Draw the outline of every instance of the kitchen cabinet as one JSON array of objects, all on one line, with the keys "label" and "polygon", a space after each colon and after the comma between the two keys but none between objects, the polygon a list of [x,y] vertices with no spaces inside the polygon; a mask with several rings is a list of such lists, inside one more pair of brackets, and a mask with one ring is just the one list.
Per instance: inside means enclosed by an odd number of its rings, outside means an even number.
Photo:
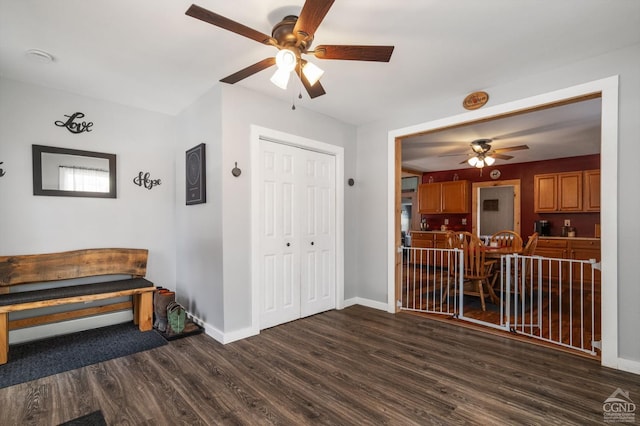
[{"label": "kitchen cabinet", "polygon": [[582,212],[596,212],[600,210],[600,185],[599,170],[590,170],[586,171],[577,171],[534,175],[534,212],[539,213]]},{"label": "kitchen cabinet", "polygon": [[[566,259],[568,254],[567,249],[567,242],[563,239],[547,239],[540,237],[535,250],[534,255],[550,258],[562,259]],[[557,282],[560,276],[560,267],[559,262],[550,262],[552,263],[543,262],[542,271],[543,280],[547,282],[549,278],[554,282]]]},{"label": "kitchen cabinet", "polygon": [[583,181],[584,194],[583,199],[583,207],[584,211],[595,212],[600,212],[600,169],[596,170],[585,170],[583,173],[584,180]]},{"label": "kitchen cabinet", "polygon": [[[584,260],[595,259],[596,262],[600,262],[601,256],[600,239],[560,238],[550,238],[540,237],[538,241],[534,255],[551,258]],[[550,278],[552,282],[557,282],[561,272],[563,282],[569,279],[569,273],[570,272],[574,282],[579,282],[581,276],[584,280],[586,286],[591,279],[591,269],[588,265],[574,264],[572,272],[569,269],[569,262],[563,262],[561,267],[559,262],[551,262],[551,269],[548,263],[544,261],[542,271],[543,279],[546,281]],[[594,270],[594,283],[599,284],[601,280],[600,275],[600,271]]]},{"label": "kitchen cabinet", "polygon": [[548,212],[556,212],[558,208],[557,201],[557,174],[546,174],[544,175],[534,175],[534,210],[539,213]]},{"label": "kitchen cabinet", "polygon": [[430,184],[423,184],[419,185],[418,195],[419,213],[422,214],[427,214],[440,213],[441,207],[441,197],[442,187],[440,183],[434,183]]},{"label": "kitchen cabinet", "polygon": [[453,181],[421,184],[419,187],[419,214],[455,214],[468,213],[469,209],[469,204],[468,189],[469,185],[468,181],[459,180]]},{"label": "kitchen cabinet", "polygon": [[420,232],[413,231],[411,234],[411,247],[418,248],[435,248],[434,237],[435,232]]},{"label": "kitchen cabinet", "polygon": [[[447,232],[431,231],[411,231],[411,248],[430,248],[443,249],[447,248],[446,243]],[[413,263],[419,263],[419,264],[440,266],[448,261],[446,254],[439,252],[437,253],[431,252],[429,256],[424,250],[422,254],[418,250],[414,255],[414,259]]]},{"label": "kitchen cabinet", "polygon": [[558,210],[562,212],[578,212],[582,210],[582,191],[583,175],[581,171],[574,172],[558,173]]}]

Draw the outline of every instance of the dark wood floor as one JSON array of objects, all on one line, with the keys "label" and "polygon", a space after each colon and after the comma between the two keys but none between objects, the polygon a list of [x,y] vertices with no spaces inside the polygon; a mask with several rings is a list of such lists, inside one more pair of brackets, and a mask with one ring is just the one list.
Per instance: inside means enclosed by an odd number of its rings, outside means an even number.
[{"label": "dark wood floor", "polygon": [[390,314],[358,305],[339,311],[332,311],[262,331],[260,335],[223,346],[204,334],[175,341],[166,346],[0,390],[0,425],[55,425],[97,410],[102,410],[109,425],[126,425],[311,424],[398,424],[603,424],[602,403],[618,388],[629,391],[632,399],[640,403],[640,376],[600,367],[596,361],[408,314]]}]

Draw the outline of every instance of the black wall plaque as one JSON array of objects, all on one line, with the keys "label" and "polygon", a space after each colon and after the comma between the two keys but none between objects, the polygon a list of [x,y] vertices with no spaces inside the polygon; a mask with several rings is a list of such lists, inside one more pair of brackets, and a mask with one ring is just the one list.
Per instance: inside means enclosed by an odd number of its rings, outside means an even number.
[{"label": "black wall plaque", "polygon": [[144,187],[150,190],[154,187],[161,185],[161,179],[151,179],[149,172],[145,173],[140,171],[138,175],[133,179],[133,183],[141,187]]},{"label": "black wall plaque", "polygon": [[71,115],[64,115],[68,119],[65,121],[55,121],[55,125],[59,127],[64,127],[72,133],[77,134],[85,132],[91,132],[91,127],[93,126],[93,122],[84,122],[86,121],[78,122],[73,121],[76,119],[80,119],[85,117],[84,113],[80,112],[77,112]]},{"label": "black wall plaque", "polygon": [[203,143],[186,151],[186,205],[190,205],[206,203],[206,174],[205,151],[205,144]]}]

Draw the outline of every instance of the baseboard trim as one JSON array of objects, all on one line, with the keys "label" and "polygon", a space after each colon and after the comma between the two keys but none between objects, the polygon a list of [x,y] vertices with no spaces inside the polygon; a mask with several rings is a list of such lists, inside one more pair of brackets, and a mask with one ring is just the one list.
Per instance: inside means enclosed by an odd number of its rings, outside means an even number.
[{"label": "baseboard trim", "polygon": [[618,369],[622,370],[623,371],[640,375],[640,362],[638,361],[631,360],[620,358],[618,358]]},{"label": "baseboard trim", "polygon": [[344,308],[355,305],[360,305],[368,307],[379,310],[387,311],[388,306],[387,303],[381,302],[376,301],[364,298],[357,297],[353,298],[347,299],[344,302]]},{"label": "baseboard trim", "polygon": [[249,327],[228,333],[225,333],[208,323],[195,316],[190,314],[193,321],[204,328],[204,332],[215,340],[222,344],[226,344],[247,338],[259,334],[259,330],[254,330],[253,327]]}]

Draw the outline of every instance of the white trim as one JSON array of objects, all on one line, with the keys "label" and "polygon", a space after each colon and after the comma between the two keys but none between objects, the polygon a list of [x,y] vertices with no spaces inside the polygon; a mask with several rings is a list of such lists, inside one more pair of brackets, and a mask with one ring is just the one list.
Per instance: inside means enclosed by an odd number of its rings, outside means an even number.
[{"label": "white trim", "polygon": [[259,332],[255,332],[252,327],[234,331],[229,333],[225,333],[208,323],[189,313],[189,315],[193,321],[195,323],[203,327],[206,334],[222,344],[226,344],[249,337],[256,335]]},{"label": "white trim", "polygon": [[[388,137],[388,242],[395,242],[395,139],[406,135],[496,116],[514,111],[528,109],[594,93],[602,93],[601,166],[601,186],[607,190],[602,192],[601,205],[605,206],[601,211],[601,223],[602,281],[606,288],[602,293],[602,365],[618,369],[633,362],[618,358],[618,271],[617,267],[618,233],[618,182],[617,178],[618,160],[618,75],[531,97],[420,124],[390,131]],[[388,243],[388,292],[387,311],[395,312],[394,302],[395,294],[395,250],[394,243]]]},{"label": "white trim", "polygon": [[[336,309],[344,309],[344,148],[339,146],[326,143],[258,126],[251,125],[250,151],[251,155],[251,229],[254,230],[259,228],[260,215],[258,210],[260,181],[259,166],[259,144],[261,139],[310,150],[335,156],[336,189]],[[258,298],[259,290],[258,268],[260,252],[258,233],[251,231],[251,281],[252,325],[250,329],[251,335],[258,334],[260,329],[259,318],[259,302]]]},{"label": "white trim", "polygon": [[359,297],[354,297],[356,298],[351,298],[345,301],[345,307],[356,305],[360,305],[371,308],[379,310],[386,311],[387,309],[387,305],[386,303]]},{"label": "white trim", "polygon": [[621,370],[632,373],[640,375],[640,361],[636,361],[620,358],[618,358],[618,368]]}]

